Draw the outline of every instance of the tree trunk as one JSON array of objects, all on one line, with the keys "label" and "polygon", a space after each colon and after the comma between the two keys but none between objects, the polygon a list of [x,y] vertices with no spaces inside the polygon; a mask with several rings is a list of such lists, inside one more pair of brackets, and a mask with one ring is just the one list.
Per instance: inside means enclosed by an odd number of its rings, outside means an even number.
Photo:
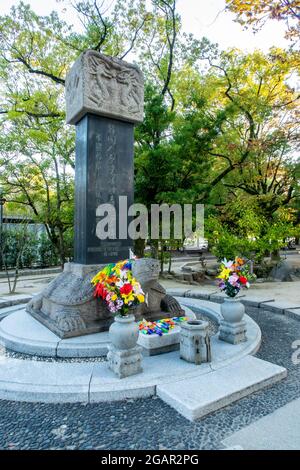
[{"label": "tree trunk", "polygon": [[160,273],[163,274],[164,270],[164,255],[163,246],[161,246],[160,255]]},{"label": "tree trunk", "polygon": [[145,247],[146,243],[146,240],[144,239],[138,238],[140,239],[135,240],[134,245],[134,249],[135,255],[139,258],[143,258],[144,256]]},{"label": "tree trunk", "polygon": [[151,257],[155,259],[158,259],[159,255],[158,245],[158,241],[156,240],[151,240],[150,243],[151,253]]},{"label": "tree trunk", "polygon": [[280,259],[280,251],[277,249],[278,250],[274,250],[272,251],[270,257],[271,255],[271,261],[279,261]]},{"label": "tree trunk", "polygon": [[172,254],[170,251],[169,256],[168,271],[169,274],[171,274],[172,258]]}]

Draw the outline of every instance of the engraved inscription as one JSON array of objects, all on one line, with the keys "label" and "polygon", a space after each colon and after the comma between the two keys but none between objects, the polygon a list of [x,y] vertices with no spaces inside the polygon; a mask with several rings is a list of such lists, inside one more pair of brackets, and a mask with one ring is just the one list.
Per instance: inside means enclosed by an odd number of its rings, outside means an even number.
[{"label": "engraved inscription", "polygon": [[95,138],[95,151],[96,163],[95,168],[96,172],[95,177],[95,205],[96,207],[102,203],[104,202],[103,199],[102,195],[103,185],[103,180],[102,176],[104,160],[103,155],[103,149],[102,134],[98,133]]},{"label": "engraved inscription", "polygon": [[114,125],[110,124],[108,127],[107,146],[107,155],[108,173],[108,177],[110,184],[110,193],[108,202],[116,207],[115,195],[117,194],[116,177],[117,159],[116,150],[116,133]]}]

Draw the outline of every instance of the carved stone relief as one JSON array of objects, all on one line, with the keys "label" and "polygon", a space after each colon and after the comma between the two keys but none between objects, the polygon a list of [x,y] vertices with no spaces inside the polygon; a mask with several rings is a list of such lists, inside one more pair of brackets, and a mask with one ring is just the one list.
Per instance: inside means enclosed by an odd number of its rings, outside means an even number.
[{"label": "carved stone relief", "polygon": [[89,50],[84,52],[74,64],[66,78],[66,93],[67,115],[67,122],[71,124],[75,124],[88,112],[99,115],[111,117],[135,123],[142,122],[143,118],[144,93],[143,76],[137,67],[124,61],[114,58],[108,57],[95,51]]}]

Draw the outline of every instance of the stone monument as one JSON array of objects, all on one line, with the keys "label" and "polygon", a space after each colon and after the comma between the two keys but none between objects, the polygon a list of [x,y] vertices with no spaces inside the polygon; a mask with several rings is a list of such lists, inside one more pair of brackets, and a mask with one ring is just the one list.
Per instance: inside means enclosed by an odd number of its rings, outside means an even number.
[{"label": "stone monument", "polygon": [[[101,204],[111,204],[115,207],[117,219],[119,213],[119,196],[126,196],[128,206],[133,202],[133,184],[134,168],[133,163],[134,125],[143,121],[144,86],[142,74],[137,67],[124,61],[109,57],[92,50],[86,50],[75,62],[66,78],[66,115],[67,123],[76,125],[75,201],[75,233],[74,262],[66,264],[63,272],[58,276],[38,295],[33,298],[27,306],[27,312],[46,326],[60,337],[65,338],[108,330],[113,318],[102,300],[94,298],[91,279],[107,263],[128,259],[132,241],[128,238],[126,225],[126,235],[119,233],[119,224],[117,220],[115,236],[103,240],[97,237],[97,226],[101,217],[98,209]],[[179,315],[183,313],[177,301],[166,293],[158,281],[159,266],[157,260],[135,260],[133,270],[136,277],[141,282],[148,301],[136,310],[136,319],[143,317],[151,319]]]}]

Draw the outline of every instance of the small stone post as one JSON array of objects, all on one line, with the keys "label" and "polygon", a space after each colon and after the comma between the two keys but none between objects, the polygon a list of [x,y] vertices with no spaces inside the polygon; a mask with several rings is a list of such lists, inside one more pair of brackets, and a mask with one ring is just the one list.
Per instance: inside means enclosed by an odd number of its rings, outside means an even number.
[{"label": "small stone post", "polygon": [[219,335],[219,339],[234,345],[238,344],[247,340],[246,335],[247,328],[246,326],[246,322],[243,320],[239,322],[231,323],[225,320],[221,320],[220,324]]},{"label": "small stone post", "polygon": [[181,324],[180,345],[180,357],[188,362],[191,362],[199,365],[204,362],[210,362],[211,358],[210,339],[208,333],[208,322],[199,320],[190,320]]},{"label": "small stone post", "polygon": [[109,351],[107,355],[108,365],[109,369],[113,371],[120,379],[133,375],[143,372],[142,365],[142,347],[138,346],[138,345],[133,348],[128,349],[124,350],[118,350],[112,343],[109,347]]}]

